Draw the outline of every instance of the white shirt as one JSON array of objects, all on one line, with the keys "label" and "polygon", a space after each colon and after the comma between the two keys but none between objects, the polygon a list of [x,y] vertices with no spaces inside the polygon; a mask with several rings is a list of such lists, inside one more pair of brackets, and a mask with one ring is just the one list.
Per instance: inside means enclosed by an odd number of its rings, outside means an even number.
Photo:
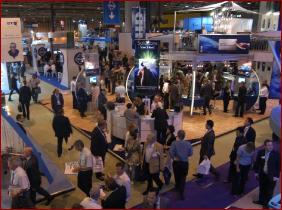
[{"label": "white shirt", "polygon": [[56,71],[56,67],[55,64],[52,64],[51,67],[51,69],[53,72]]},{"label": "white shirt", "polygon": [[164,93],[168,93],[169,91],[169,83],[167,82],[165,82],[163,86],[162,92]]},{"label": "white shirt", "polygon": [[21,189],[26,189],[26,190],[30,189],[30,183],[27,175],[25,171],[22,167],[18,167],[13,171],[11,171],[11,176],[10,183],[11,185]]},{"label": "white shirt", "polygon": [[145,160],[148,164],[150,160],[153,152],[155,143],[147,145],[145,152]]},{"label": "white shirt", "polygon": [[244,137],[245,137],[250,127],[251,126],[246,126],[244,129]]},{"label": "white shirt", "polygon": [[72,80],[71,83],[71,92],[75,92],[76,88],[76,82]]},{"label": "white shirt", "polygon": [[125,171],[121,176],[115,175],[114,178],[117,184],[125,187],[126,189],[126,198],[127,196],[126,200],[127,202],[130,198],[131,194],[131,182],[129,177],[126,173]]},{"label": "white shirt", "polygon": [[117,95],[118,93],[120,97],[123,98],[125,97],[126,90],[124,86],[122,85],[120,85],[115,88],[115,92]]},{"label": "white shirt", "polygon": [[79,163],[80,167],[86,168],[84,167],[90,168],[88,167],[92,168],[93,166],[93,157],[91,152],[88,148],[84,147],[82,151],[80,153],[80,158]]},{"label": "white shirt", "polygon": [[45,64],[44,67],[44,72],[47,72],[50,68],[51,67],[47,64]]},{"label": "white shirt", "polygon": [[97,204],[97,201],[89,197],[85,197],[87,198],[84,198],[82,202],[79,204],[82,206],[86,209],[102,209],[101,205]]},{"label": "white shirt", "polygon": [[265,86],[261,88],[260,95],[261,97],[265,97],[268,98],[269,94],[268,88]]}]

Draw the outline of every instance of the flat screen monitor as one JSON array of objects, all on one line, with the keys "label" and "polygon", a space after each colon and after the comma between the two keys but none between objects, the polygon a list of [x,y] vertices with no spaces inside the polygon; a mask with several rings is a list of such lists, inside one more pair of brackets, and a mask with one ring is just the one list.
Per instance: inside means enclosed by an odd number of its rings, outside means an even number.
[{"label": "flat screen monitor", "polygon": [[89,82],[92,83],[97,83],[97,76],[92,76],[89,78]]},{"label": "flat screen monitor", "polygon": [[246,80],[246,78],[239,77],[238,79],[238,83],[245,82]]}]

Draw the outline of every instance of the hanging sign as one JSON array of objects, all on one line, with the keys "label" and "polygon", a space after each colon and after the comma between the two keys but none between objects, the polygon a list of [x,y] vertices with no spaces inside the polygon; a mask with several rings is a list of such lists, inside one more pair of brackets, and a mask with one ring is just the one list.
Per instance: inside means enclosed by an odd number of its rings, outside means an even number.
[{"label": "hanging sign", "polygon": [[146,10],[145,8],[135,7],[137,8],[132,8],[132,46],[134,49],[134,41],[137,39],[145,39],[146,37]]},{"label": "hanging sign", "polygon": [[120,4],[119,2],[109,1],[105,1],[107,2],[103,2],[103,23],[109,25],[119,25],[120,23]]},{"label": "hanging sign", "polygon": [[1,62],[14,62],[23,61],[23,49],[22,42],[21,25],[20,18],[1,18]]}]

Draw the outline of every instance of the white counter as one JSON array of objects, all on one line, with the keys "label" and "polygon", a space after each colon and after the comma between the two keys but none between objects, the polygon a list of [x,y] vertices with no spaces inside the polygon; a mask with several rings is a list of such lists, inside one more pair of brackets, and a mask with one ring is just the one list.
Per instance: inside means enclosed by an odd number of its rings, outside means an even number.
[{"label": "white counter", "polygon": [[[108,129],[111,133],[114,136],[121,139],[125,139],[125,136],[127,131],[126,124],[126,120],[123,114],[125,108],[124,107],[120,107],[115,110],[111,111],[107,110],[107,123]],[[148,134],[153,132],[156,136],[156,133],[154,129],[154,118],[151,118],[151,114],[146,116],[141,116],[140,123],[140,141],[142,142],[146,141],[146,138]],[[168,125],[174,125],[175,129],[175,134],[178,130],[182,129],[182,121],[183,113],[181,112],[178,113],[174,112],[168,112],[169,119],[168,120]]]}]

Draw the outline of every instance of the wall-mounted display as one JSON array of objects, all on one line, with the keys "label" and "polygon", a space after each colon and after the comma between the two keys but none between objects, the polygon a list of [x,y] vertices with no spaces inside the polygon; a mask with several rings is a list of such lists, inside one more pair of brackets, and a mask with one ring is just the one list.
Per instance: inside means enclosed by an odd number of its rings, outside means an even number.
[{"label": "wall-mounted display", "polygon": [[250,36],[248,35],[223,35],[216,34],[212,35],[199,35],[199,53],[220,54],[247,54],[249,53],[250,43]]}]

